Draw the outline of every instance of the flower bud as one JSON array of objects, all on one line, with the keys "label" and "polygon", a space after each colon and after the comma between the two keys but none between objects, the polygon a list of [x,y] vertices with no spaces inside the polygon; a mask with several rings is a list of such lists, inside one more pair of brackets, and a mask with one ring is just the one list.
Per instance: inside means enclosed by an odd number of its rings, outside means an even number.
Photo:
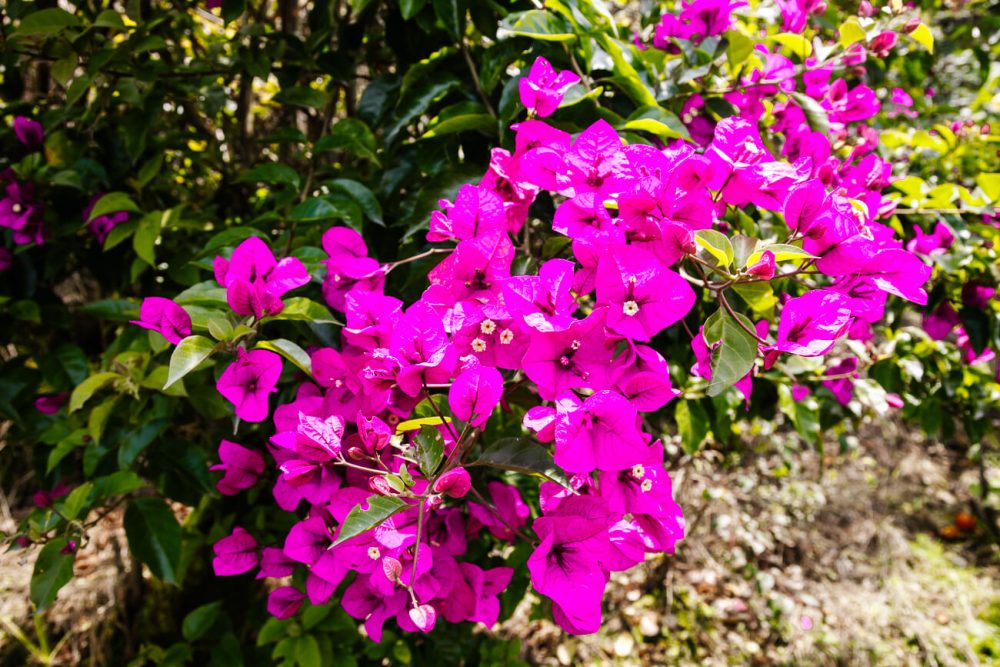
[{"label": "flower bud", "polygon": [[347,453],[349,458],[356,461],[364,460],[367,456],[366,452],[358,446],[353,446],[348,449]]},{"label": "flower bud", "polygon": [[775,274],[775,255],[769,250],[765,250],[762,254],[761,259],[748,269],[748,274],[763,280],[769,280],[773,278]]},{"label": "flower bud", "polygon": [[874,9],[871,3],[867,0],[861,0],[858,12],[859,16],[864,17],[871,17],[874,13]]},{"label": "flower bud", "polygon": [[426,501],[426,509],[435,509],[439,507],[443,504],[443,498],[439,495],[435,494],[428,497]]},{"label": "flower bud", "polygon": [[921,23],[920,17],[914,17],[907,21],[904,25],[902,29],[905,34],[909,34],[913,32],[918,28]]},{"label": "flower bud", "polygon": [[395,495],[395,492],[383,476],[374,476],[369,478],[368,485],[370,490],[375,493],[382,495]]},{"label": "flower bud", "polygon": [[892,31],[883,31],[873,39],[870,44],[870,50],[877,56],[883,58],[887,56],[896,45],[898,38],[896,33]]},{"label": "flower bud", "polygon": [[443,494],[453,498],[460,498],[466,495],[471,488],[471,480],[469,474],[464,468],[458,467],[447,472],[437,479],[434,484],[433,489],[436,493]]},{"label": "flower bud", "polygon": [[424,604],[409,610],[409,616],[418,629],[426,633],[433,630],[436,620],[436,612],[431,605]]}]

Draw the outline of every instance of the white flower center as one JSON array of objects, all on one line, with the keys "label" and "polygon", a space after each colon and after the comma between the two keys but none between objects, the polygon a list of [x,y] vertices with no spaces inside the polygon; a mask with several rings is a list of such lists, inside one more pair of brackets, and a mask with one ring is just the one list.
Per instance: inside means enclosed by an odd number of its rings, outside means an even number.
[{"label": "white flower center", "polygon": [[11,209],[15,214],[19,214],[23,211],[22,206],[18,203],[14,203],[11,208]]},{"label": "white flower center", "polygon": [[581,345],[581,341],[579,340],[573,340],[570,346],[571,349],[575,351],[580,349]]},{"label": "white flower center", "polygon": [[644,466],[640,464],[636,464],[631,471],[632,476],[638,479],[642,479],[645,473]]},{"label": "white flower center", "polygon": [[744,143],[744,149],[752,154],[756,154],[760,151],[755,144],[748,138]]},{"label": "white flower center", "polygon": [[514,340],[514,335],[513,331],[508,328],[503,330],[500,335],[499,339],[501,344],[506,345],[510,344]]},{"label": "white flower center", "polygon": [[381,554],[380,555],[380,551],[377,547],[373,546],[368,549],[368,555],[370,559],[375,560],[379,559]]},{"label": "white flower center", "polygon": [[642,481],[640,487],[642,492],[649,492],[653,485],[652,479],[646,479]]},{"label": "white flower center", "polygon": [[480,325],[480,330],[483,334],[488,335],[492,334],[496,329],[496,323],[490,319],[485,319]]},{"label": "white flower center", "polygon": [[472,349],[476,352],[483,352],[488,348],[486,343],[483,339],[476,337],[471,343]]},{"label": "white flower center", "polygon": [[639,306],[636,301],[632,300],[624,302],[622,309],[624,314],[630,317],[636,315],[639,311]]}]

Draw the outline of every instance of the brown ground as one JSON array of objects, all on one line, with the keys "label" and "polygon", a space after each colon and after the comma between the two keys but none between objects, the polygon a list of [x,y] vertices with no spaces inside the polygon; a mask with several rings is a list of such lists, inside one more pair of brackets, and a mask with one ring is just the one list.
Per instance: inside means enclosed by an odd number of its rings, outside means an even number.
[{"label": "brown ground", "polygon": [[[892,424],[873,430],[846,455],[827,458],[824,471],[816,454],[758,436],[759,447],[738,465],[727,465],[716,451],[680,459],[674,470],[675,492],[688,517],[689,535],[672,558],[652,559],[644,566],[616,576],[607,593],[610,609],[600,635],[569,639],[549,621],[527,620],[529,603],[499,630],[501,636],[522,638],[524,658],[533,664],[640,665],[1000,665],[1000,568],[996,547],[982,526],[947,541],[940,533],[959,511],[969,510],[970,487],[978,481],[978,471],[958,451],[908,435]],[[68,635],[57,664],[77,664],[84,654],[101,664],[104,633],[120,632],[113,609],[122,598],[128,565],[120,511],[105,520],[77,557],[76,574],[46,616],[50,635]],[[0,617],[25,629],[30,637],[27,595],[32,559],[12,551],[0,555]],[[0,501],[0,528],[9,532],[15,518]],[[0,662],[14,640],[0,631]],[[1000,468],[989,469],[994,486],[1000,485]]]}]

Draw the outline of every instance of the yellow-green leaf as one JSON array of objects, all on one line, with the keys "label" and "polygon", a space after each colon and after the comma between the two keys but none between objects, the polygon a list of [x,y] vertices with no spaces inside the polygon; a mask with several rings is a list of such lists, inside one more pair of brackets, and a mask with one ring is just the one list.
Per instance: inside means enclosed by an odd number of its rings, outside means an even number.
[{"label": "yellow-green leaf", "polygon": [[910,33],[910,37],[918,43],[926,48],[932,54],[934,50],[934,38],[928,26],[921,22],[914,31]]}]

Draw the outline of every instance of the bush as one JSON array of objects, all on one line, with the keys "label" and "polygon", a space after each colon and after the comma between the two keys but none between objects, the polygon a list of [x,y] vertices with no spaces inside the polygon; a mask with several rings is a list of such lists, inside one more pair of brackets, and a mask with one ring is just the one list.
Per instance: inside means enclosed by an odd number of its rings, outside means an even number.
[{"label": "bush", "polygon": [[[507,663],[518,651],[463,621],[495,625],[534,590],[539,609],[572,634],[597,631],[608,574],[672,551],[684,534],[683,499],[671,496],[669,460],[710,447],[737,450],[745,433],[792,428],[809,447],[842,447],[864,415],[896,416],[964,446],[981,463],[994,445],[1000,394],[996,361],[1000,167],[991,126],[997,77],[979,44],[995,17],[972,29],[959,8],[778,3],[778,7],[703,0],[642,17],[595,2],[533,3],[225,2],[184,8],[148,2],[63,8],[12,2],[4,27],[2,96],[11,122],[3,137],[2,251],[5,364],[0,373],[0,410],[7,421],[5,482],[31,473],[40,487],[11,544],[36,554],[31,601],[41,613],[73,575],[74,555],[104,517],[121,510],[132,557],[156,578],[131,612],[167,621],[139,624],[132,658],[167,664],[280,660],[286,664],[453,660]],[[985,477],[979,490],[983,521],[996,526]]]}]

